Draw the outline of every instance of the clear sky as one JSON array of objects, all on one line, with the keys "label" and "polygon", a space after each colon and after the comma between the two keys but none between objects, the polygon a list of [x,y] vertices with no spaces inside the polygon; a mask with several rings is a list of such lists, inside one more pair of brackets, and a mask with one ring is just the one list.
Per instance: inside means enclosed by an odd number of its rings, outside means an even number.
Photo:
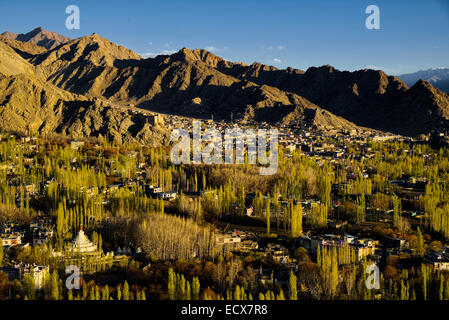
[{"label": "clear sky", "polygon": [[[352,70],[366,68],[382,69],[387,73],[396,75],[434,67],[449,67],[449,0],[276,0],[229,0],[225,1],[211,0],[166,0],[162,1],[112,0],[108,1],[96,0],[11,1],[0,0],[0,32],[7,30],[16,33],[25,33],[39,26],[72,38],[96,33],[118,44],[124,45],[140,54],[153,55],[159,53],[176,51],[183,47],[208,49],[230,61],[251,63],[255,61],[283,68],[290,66],[304,70],[311,66],[330,64],[341,70]],[[65,26],[66,17],[65,8],[73,4],[80,8],[81,30],[68,30]],[[365,26],[366,15],[365,8],[369,5],[377,5],[380,10],[380,30],[368,30]]]}]

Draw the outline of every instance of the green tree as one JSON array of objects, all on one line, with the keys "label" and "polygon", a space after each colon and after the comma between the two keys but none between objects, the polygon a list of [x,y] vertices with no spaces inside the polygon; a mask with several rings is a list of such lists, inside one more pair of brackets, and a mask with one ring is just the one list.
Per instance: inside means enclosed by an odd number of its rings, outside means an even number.
[{"label": "green tree", "polygon": [[302,234],[302,215],[303,217],[302,205],[299,203],[295,205],[292,204],[294,203],[290,203],[291,221],[291,235],[292,237],[296,237]]},{"label": "green tree", "polygon": [[102,290],[101,295],[101,300],[108,300],[110,299],[109,294],[109,288],[107,284]]},{"label": "green tree", "polygon": [[51,275],[50,287],[51,286],[50,296],[52,300],[59,300],[59,278],[58,274],[56,270],[55,269]]},{"label": "green tree", "polygon": [[168,273],[168,291],[169,299],[171,300],[175,300],[176,290],[176,275],[173,269],[171,268],[169,268]]},{"label": "green tree", "polygon": [[35,282],[33,277],[29,274],[25,274],[23,278],[23,290],[26,297],[28,297],[29,300],[34,300],[35,298]]},{"label": "green tree", "polygon": [[269,198],[266,202],[265,211],[266,209],[266,225],[267,233],[269,236],[270,232],[271,219],[270,212],[270,201]]},{"label": "green tree", "polygon": [[244,215],[245,213],[245,200],[246,196],[245,195],[245,191],[244,186],[242,186],[239,197],[239,210],[241,215]]},{"label": "green tree", "polygon": [[185,300],[191,300],[191,285],[189,281],[186,281],[186,287]]},{"label": "green tree", "polygon": [[280,291],[278,295],[276,296],[276,300],[285,300],[285,298],[284,293],[282,289],[280,289]]},{"label": "green tree", "polygon": [[197,277],[193,277],[192,282],[192,299],[194,300],[198,300],[200,295],[200,283],[198,278]]},{"label": "green tree", "polygon": [[56,229],[58,238],[61,239],[63,239],[64,227],[64,212],[62,204],[60,203],[58,207],[57,214]]},{"label": "green tree", "polygon": [[127,282],[127,281],[124,282],[123,291],[123,300],[130,300],[130,295],[129,286]]},{"label": "green tree", "polygon": [[422,257],[422,255],[423,257],[425,252],[424,249],[424,244],[423,237],[421,231],[419,227],[417,227],[418,246],[418,255]]},{"label": "green tree", "polygon": [[3,241],[1,237],[0,238],[0,267],[4,266],[3,265],[4,254],[3,245]]},{"label": "green tree", "polygon": [[290,271],[289,280],[289,287],[290,297],[289,295],[290,300],[297,300],[297,278],[294,274],[293,271]]},{"label": "green tree", "polygon": [[121,300],[122,298],[122,293],[121,286],[120,284],[117,288],[117,300]]},{"label": "green tree", "polygon": [[395,227],[397,227],[399,223],[399,216],[401,209],[401,200],[395,194],[392,198],[393,206],[393,223]]}]

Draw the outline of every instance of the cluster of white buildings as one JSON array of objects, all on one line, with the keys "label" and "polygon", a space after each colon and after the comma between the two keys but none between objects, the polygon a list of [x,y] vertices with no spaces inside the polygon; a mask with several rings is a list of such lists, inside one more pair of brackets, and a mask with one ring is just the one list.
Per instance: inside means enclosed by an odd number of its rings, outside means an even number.
[{"label": "cluster of white buildings", "polygon": [[8,275],[10,280],[17,279],[20,281],[22,281],[25,275],[29,275],[34,280],[35,290],[39,290],[43,288],[45,281],[49,275],[49,266],[40,266],[33,264],[26,264],[20,263],[14,265],[11,267],[0,268],[0,271]]},{"label": "cluster of white buildings", "polygon": [[354,251],[357,262],[370,255],[375,255],[376,247],[379,243],[377,241],[370,239],[358,239],[354,236],[347,234],[341,235],[327,234],[322,235],[309,237],[307,236],[301,236],[297,238],[298,244],[308,250],[311,254],[315,255],[319,247],[334,247],[332,246],[339,247],[348,244],[350,248]]}]

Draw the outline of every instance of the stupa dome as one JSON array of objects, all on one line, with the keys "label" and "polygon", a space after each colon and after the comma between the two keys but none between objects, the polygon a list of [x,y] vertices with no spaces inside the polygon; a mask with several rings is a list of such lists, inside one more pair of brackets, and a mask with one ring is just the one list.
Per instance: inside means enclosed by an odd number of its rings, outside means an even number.
[{"label": "stupa dome", "polygon": [[89,240],[82,229],[80,227],[80,231],[72,242],[72,247],[73,251],[83,253],[89,253],[97,251],[97,246]]}]

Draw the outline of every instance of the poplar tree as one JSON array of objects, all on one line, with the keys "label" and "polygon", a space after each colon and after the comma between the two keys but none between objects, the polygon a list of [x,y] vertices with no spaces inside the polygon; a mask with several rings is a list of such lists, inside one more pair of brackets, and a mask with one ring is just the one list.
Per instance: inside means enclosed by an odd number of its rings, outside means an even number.
[{"label": "poplar tree", "polygon": [[242,300],[242,298],[241,289],[239,285],[236,285],[234,293],[234,300]]},{"label": "poplar tree", "polygon": [[280,289],[280,291],[278,295],[276,296],[276,300],[285,300],[285,298],[284,293],[282,289]]},{"label": "poplar tree", "polygon": [[27,274],[25,274],[23,278],[23,284],[24,292],[26,296],[30,300],[34,300],[35,298],[35,283],[34,279],[31,275]]},{"label": "poplar tree", "polygon": [[245,213],[245,190],[243,185],[241,188],[239,199],[239,210],[241,215],[244,215]]},{"label": "poplar tree", "polygon": [[449,300],[449,278],[447,279],[445,279],[444,292],[444,300]]},{"label": "poplar tree", "polygon": [[130,297],[129,286],[126,280],[125,280],[123,288],[123,300],[130,300]]},{"label": "poplar tree", "polygon": [[302,213],[303,213],[302,209],[302,205],[299,203],[295,205],[292,204],[294,203],[290,203],[291,221],[291,235],[292,237],[296,237],[302,234]]},{"label": "poplar tree", "polygon": [[93,301],[93,299],[94,301],[96,297],[95,296],[95,288],[93,287],[92,286],[89,292],[89,300]]},{"label": "poplar tree", "polygon": [[101,295],[101,300],[109,300],[109,288],[107,284],[102,290]]},{"label": "poplar tree", "polygon": [[56,229],[59,240],[63,238],[64,224],[64,213],[63,208],[61,202],[58,207],[57,214]]},{"label": "poplar tree", "polygon": [[400,300],[408,300],[407,294],[407,290],[406,285],[405,285],[403,280],[401,278],[400,286],[401,284]]},{"label": "poplar tree", "polygon": [[117,288],[117,300],[121,300],[122,299],[122,295],[121,286],[120,284]]},{"label": "poplar tree", "polygon": [[98,285],[96,285],[95,288],[95,300],[100,300],[100,289]]},{"label": "poplar tree", "polygon": [[55,269],[51,275],[51,283],[50,281],[51,289],[50,293],[52,301],[53,300],[58,300],[59,298],[59,278],[56,270]]},{"label": "poplar tree", "polygon": [[200,283],[198,278],[197,277],[193,277],[192,282],[192,289],[191,287],[192,293],[192,299],[194,300],[198,300],[200,295]]},{"label": "poplar tree", "polygon": [[419,227],[417,227],[418,246],[418,253],[420,257],[424,256],[424,244],[423,237],[421,231]]},{"label": "poplar tree", "polygon": [[4,253],[3,244],[3,240],[0,236],[0,267],[4,266],[3,265]]},{"label": "poplar tree", "polygon": [[185,295],[184,300],[191,300],[191,285],[189,281],[186,281],[186,291]]},{"label": "poplar tree", "polygon": [[393,206],[393,223],[395,227],[397,227],[399,222],[399,215],[401,208],[401,201],[395,194],[392,198]]},{"label": "poplar tree", "polygon": [[289,280],[289,287],[290,297],[289,295],[290,300],[297,300],[297,278],[294,274],[293,271],[290,271]]},{"label": "poplar tree", "polygon": [[169,268],[168,275],[168,291],[169,299],[171,300],[175,300],[176,288],[176,275],[173,269],[171,268]]},{"label": "poplar tree", "polygon": [[266,202],[266,225],[267,233],[269,236],[270,232],[271,217],[270,214],[270,201],[269,198]]},{"label": "poplar tree", "polygon": [[422,264],[421,267],[420,274],[421,272],[421,277],[422,295],[424,300],[427,300],[427,291],[428,279],[427,272],[426,268],[424,264]]}]

